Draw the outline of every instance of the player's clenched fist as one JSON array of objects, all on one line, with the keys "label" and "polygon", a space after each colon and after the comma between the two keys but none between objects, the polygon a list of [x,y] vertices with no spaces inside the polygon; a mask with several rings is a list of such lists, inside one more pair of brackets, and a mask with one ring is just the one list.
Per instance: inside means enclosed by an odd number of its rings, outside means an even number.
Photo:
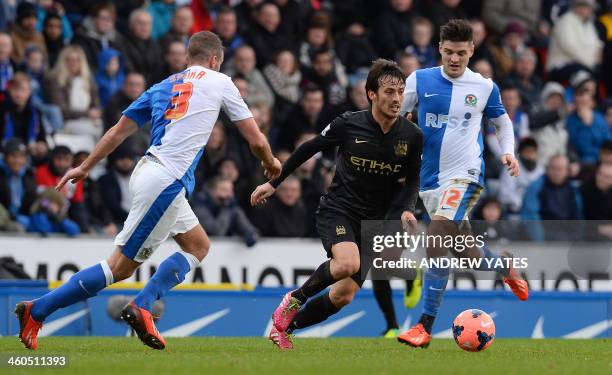
[{"label": "player's clenched fist", "polygon": [[273,160],[272,164],[267,164],[262,161],[262,166],[264,169],[264,175],[269,179],[273,179],[277,178],[280,174],[282,169],[282,165],[280,161],[276,158],[273,158]]},{"label": "player's clenched fist", "polygon": [[73,183],[84,179],[88,176],[88,172],[79,166],[78,167],[70,169],[62,178],[56,186],[56,190],[61,190],[65,184],[69,181]]},{"label": "player's clenched fist", "polygon": [[251,206],[255,206],[261,203],[265,203],[270,196],[274,193],[276,189],[268,182],[258,186],[253,192],[251,196]]}]

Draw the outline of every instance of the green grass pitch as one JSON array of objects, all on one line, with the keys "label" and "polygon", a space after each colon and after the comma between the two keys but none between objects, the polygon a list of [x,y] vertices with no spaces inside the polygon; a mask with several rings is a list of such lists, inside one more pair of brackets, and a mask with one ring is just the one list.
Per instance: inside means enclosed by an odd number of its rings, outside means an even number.
[{"label": "green grass pitch", "polygon": [[462,374],[503,374],[550,373],[585,374],[612,373],[612,342],[608,339],[584,340],[562,340],[498,339],[484,352],[470,353],[460,350],[451,339],[435,339],[428,349],[415,349],[399,344],[395,340],[362,338],[296,339],[294,351],[279,352],[265,338],[169,338],[166,350],[158,351],[147,348],[135,338],[85,337],[52,337],[39,339],[39,350],[34,352],[24,349],[17,338],[2,337],[0,341],[0,356],[4,362],[8,355],[68,355],[69,361],[68,366],[63,368],[10,368],[6,363],[0,364],[0,374],[22,373],[27,374],[113,374],[120,375],[143,374],[155,375],[168,374],[281,374],[285,375],[308,374],[322,375],[327,374],[421,374],[425,375],[443,373]]}]

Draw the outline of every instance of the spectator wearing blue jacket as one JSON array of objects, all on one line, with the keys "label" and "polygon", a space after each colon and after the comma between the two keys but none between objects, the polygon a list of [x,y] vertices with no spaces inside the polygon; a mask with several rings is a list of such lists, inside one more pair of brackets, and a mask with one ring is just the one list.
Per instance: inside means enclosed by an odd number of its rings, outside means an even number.
[{"label": "spectator wearing blue jacket", "polygon": [[56,1],[52,0],[40,0],[36,6],[37,20],[38,20],[36,28],[38,32],[42,32],[44,27],[44,22],[48,14],[54,14],[58,15],[61,19],[62,27],[62,34],[65,42],[69,42],[72,38],[74,34],[72,27],[66,15],[62,4]]},{"label": "spectator wearing blue jacket", "polygon": [[121,89],[125,77],[124,68],[122,62],[122,56],[116,49],[110,48],[104,48],[98,56],[98,70],[95,76],[96,82],[98,86],[99,95],[103,108],[107,105],[108,101],[115,93]]},{"label": "spectator wearing blue jacket", "polygon": [[594,100],[591,94],[588,90],[581,90],[575,93],[575,112],[568,117],[566,124],[569,135],[569,141],[578,154],[581,164],[586,165],[593,165],[597,162],[601,145],[606,141],[612,139],[611,131],[607,124],[603,115],[594,109]]},{"label": "spectator wearing blue jacket", "polygon": [[551,220],[562,221],[580,220],[583,216],[582,200],[579,189],[569,180],[569,161],[566,156],[558,155],[551,158],[546,169],[546,174],[533,182],[527,189],[523,198],[523,204],[521,212],[521,219],[529,222],[525,227],[531,240],[558,239],[565,234],[558,227],[554,227],[544,233],[544,227],[542,222]]}]

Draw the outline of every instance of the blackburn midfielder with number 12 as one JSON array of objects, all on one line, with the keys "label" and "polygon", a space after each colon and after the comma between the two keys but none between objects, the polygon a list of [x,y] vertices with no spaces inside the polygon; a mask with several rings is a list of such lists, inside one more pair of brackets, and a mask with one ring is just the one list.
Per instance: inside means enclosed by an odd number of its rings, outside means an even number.
[{"label": "blackburn midfielder with number 12", "polygon": [[139,162],[132,173],[129,186],[132,197],[131,208],[122,230],[115,239],[116,249],[108,259],[76,273],[62,286],[33,301],[20,302],[15,309],[20,325],[19,337],[27,349],[36,349],[38,345],[37,337],[45,318],[58,309],[90,298],[109,285],[127,278],[171,235],[181,249],[164,260],[141,292],[122,311],[122,319],[132,327],[144,344],[156,349],[165,349],[165,341],[155,326],[151,310],[154,302],[184,280],[186,274],[197,266],[207,254],[210,244],[207,234],[199,223],[187,200],[195,185],[194,172],[221,109],[225,111],[251,146],[252,151],[261,159],[266,177],[273,178],[280,174],[281,164],[273,155],[269,145],[230,77],[218,72],[223,60],[223,49],[221,41],[214,33],[204,31],[194,34],[188,42],[188,69],[171,76],[147,90],[123,112],[121,119],[101,139],[89,157],[79,166],[67,172],[57,186],[58,191],[69,181],[74,183],[87,177],[90,170],[129,136],[151,121],[151,144],[146,154]]},{"label": "blackburn midfielder with number 12", "polygon": [[[418,123],[424,134],[424,142],[420,179],[420,196],[429,215],[432,220],[428,228],[428,235],[471,235],[468,218],[483,189],[484,181],[483,141],[481,123],[484,115],[495,125],[503,153],[501,160],[513,177],[519,174],[518,164],[514,157],[514,140],[513,125],[502,104],[498,87],[492,80],[484,78],[466,67],[474,51],[471,26],[468,21],[454,19],[441,27],[439,49],[442,61],[442,66],[414,71],[407,79],[401,114],[408,114],[418,104]],[[431,332],[449,277],[449,268],[439,268],[431,267],[424,272],[423,292],[424,308],[419,323],[399,336],[398,341],[415,347],[427,347],[431,340]],[[528,285],[513,267],[487,267],[487,263],[482,260],[479,270],[494,270],[500,273],[515,295],[521,300],[528,299]],[[492,260],[495,265],[500,257],[485,246],[481,248],[474,247],[458,252],[453,249],[429,247],[427,251],[428,258],[445,257],[449,250],[457,257],[484,258]],[[511,254],[503,254],[508,259]]]},{"label": "blackburn midfielder with number 12", "polygon": [[[360,255],[367,255],[372,248],[361,243],[361,220],[383,220],[397,194],[402,194],[406,197],[401,218],[405,225],[415,227],[416,221],[413,214],[417,198],[423,138],[421,129],[400,115],[405,76],[396,63],[379,58],[372,66],[366,81],[366,93],[372,109],[356,112],[347,112],[333,120],[318,136],[300,146],[285,163],[279,177],[257,187],[251,197],[251,204],[256,205],[265,201],[282,181],[303,163],[320,151],[338,146],[335,175],[327,193],[321,199],[317,214],[317,228],[324,247],[330,260],[323,263],[300,288],[286,294],[273,314],[273,327],[270,333],[270,340],[281,349],[293,349],[291,333],[323,321],[337,312],[351,301],[364,282],[363,278],[371,264],[362,264]],[[307,301],[331,285],[330,291]],[[405,186],[399,183],[400,178],[405,178]]]}]

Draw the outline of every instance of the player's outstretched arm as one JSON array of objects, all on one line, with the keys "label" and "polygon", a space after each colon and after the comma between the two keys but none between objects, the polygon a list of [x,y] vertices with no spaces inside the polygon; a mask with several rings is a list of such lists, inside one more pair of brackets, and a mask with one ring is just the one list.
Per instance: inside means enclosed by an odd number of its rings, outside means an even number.
[{"label": "player's outstretched arm", "polygon": [[261,161],[265,176],[270,179],[277,178],[281,172],[281,162],[273,156],[270,145],[265,136],[259,129],[258,125],[252,117],[236,122],[236,125],[241,133],[241,134],[248,142],[252,151]]},{"label": "player's outstretched arm", "polygon": [[107,156],[121,143],[138,129],[138,125],[132,120],[125,116],[122,116],[115,126],[107,131],[85,161],[80,165],[69,170],[62,178],[56,186],[56,190],[61,190],[68,181],[74,183],[87,177],[90,170],[101,160]]}]

